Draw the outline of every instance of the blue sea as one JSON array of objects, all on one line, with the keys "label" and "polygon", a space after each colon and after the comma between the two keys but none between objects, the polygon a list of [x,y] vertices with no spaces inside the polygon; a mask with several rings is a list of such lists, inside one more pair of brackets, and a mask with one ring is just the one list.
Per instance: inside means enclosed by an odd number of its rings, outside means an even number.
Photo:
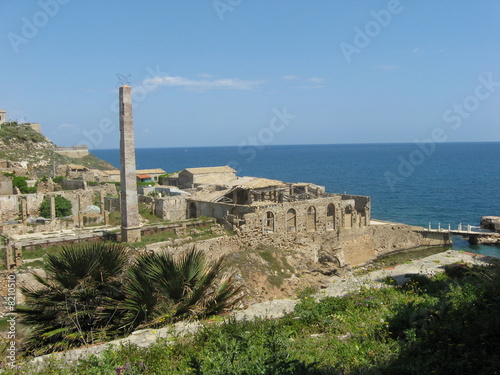
[{"label": "blue sea", "polygon": [[[137,169],[161,168],[170,173],[191,167],[229,165],[238,171],[238,176],[256,176],[292,182],[310,182],[325,186],[328,192],[370,196],[372,200],[372,218],[416,225],[437,227],[438,223],[446,229],[449,223],[452,228],[457,228],[458,224],[479,226],[481,216],[491,215],[500,217],[500,142],[483,143],[395,144],[305,145],[269,146],[153,148],[136,150]],[[454,240],[454,248],[500,257],[500,247],[488,246],[472,246],[457,236]],[[119,150],[92,150],[93,154],[119,168]]]}]

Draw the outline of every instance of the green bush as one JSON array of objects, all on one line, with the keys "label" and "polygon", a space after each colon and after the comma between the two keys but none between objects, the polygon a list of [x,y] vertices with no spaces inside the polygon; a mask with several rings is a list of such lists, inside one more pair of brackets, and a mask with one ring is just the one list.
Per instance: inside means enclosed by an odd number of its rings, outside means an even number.
[{"label": "green bush", "polygon": [[61,182],[66,178],[63,176],[57,176],[53,178],[53,182],[58,183],[56,184],[61,184]]},{"label": "green bush", "polygon": [[22,194],[29,194],[36,193],[37,189],[36,185],[33,187],[29,187],[27,186],[27,182],[28,178],[26,177],[17,176],[13,176],[13,186],[18,188]]},{"label": "green bush", "polygon": [[[72,204],[69,200],[65,198],[58,194],[55,198],[55,211],[56,217],[66,217],[72,215]],[[47,218],[51,218],[50,207],[50,197],[45,198],[40,206],[40,216]]]}]

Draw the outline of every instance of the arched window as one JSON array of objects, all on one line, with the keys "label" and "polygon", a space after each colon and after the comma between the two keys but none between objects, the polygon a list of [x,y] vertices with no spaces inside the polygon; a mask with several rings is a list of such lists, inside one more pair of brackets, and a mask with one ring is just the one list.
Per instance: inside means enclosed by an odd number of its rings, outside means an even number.
[{"label": "arched window", "polygon": [[335,208],[334,204],[330,203],[327,207],[327,224],[326,229],[329,230],[334,230],[335,228]]},{"label": "arched window", "polygon": [[306,230],[309,232],[315,232],[316,230],[316,211],[315,207],[311,206],[312,207],[309,207],[307,211],[306,224]]},{"label": "arched window", "polygon": [[287,232],[291,233],[296,232],[296,211],[292,208],[287,211],[286,223],[287,227]]},{"label": "arched window", "polygon": [[343,226],[345,229],[349,229],[352,228],[352,221],[353,211],[352,206],[346,206],[344,209],[343,222]]},{"label": "arched window", "polygon": [[266,233],[273,233],[274,231],[274,226],[275,222],[274,221],[274,216],[273,212],[269,211],[267,211],[263,220],[263,232]]}]

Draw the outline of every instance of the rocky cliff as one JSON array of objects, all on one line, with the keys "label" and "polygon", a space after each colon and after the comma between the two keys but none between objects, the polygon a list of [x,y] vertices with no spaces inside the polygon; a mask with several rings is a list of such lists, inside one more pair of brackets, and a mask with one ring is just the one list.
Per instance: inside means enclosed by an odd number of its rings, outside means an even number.
[{"label": "rocky cliff", "polygon": [[66,164],[79,164],[94,169],[115,169],[112,165],[90,154],[82,158],[74,158],[62,155],[53,151],[57,146],[45,136],[27,125],[10,122],[1,125],[0,132],[0,161],[4,159],[4,165],[2,169],[11,168],[18,175],[22,176],[51,175],[54,166]]}]

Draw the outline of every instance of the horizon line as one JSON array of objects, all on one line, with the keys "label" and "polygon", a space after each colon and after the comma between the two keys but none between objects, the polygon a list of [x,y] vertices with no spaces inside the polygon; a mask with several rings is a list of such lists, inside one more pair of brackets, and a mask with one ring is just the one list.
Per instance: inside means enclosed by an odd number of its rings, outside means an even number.
[{"label": "horizon line", "polygon": [[[251,145],[251,144],[243,146],[237,145],[202,146],[175,146],[153,147],[135,147],[135,149],[161,149],[168,148],[177,149],[200,148],[219,148],[256,147],[263,148],[278,147],[301,146],[344,146],[367,145],[404,145],[415,144],[416,142],[362,142],[358,143],[321,143],[299,144],[280,144],[258,145]],[[495,143],[500,143],[500,141],[454,141],[452,142],[440,142],[436,144],[472,144]],[[120,148],[94,148],[89,150],[89,152],[101,150],[120,150]],[[66,146],[69,147],[77,147],[75,146]]]}]

